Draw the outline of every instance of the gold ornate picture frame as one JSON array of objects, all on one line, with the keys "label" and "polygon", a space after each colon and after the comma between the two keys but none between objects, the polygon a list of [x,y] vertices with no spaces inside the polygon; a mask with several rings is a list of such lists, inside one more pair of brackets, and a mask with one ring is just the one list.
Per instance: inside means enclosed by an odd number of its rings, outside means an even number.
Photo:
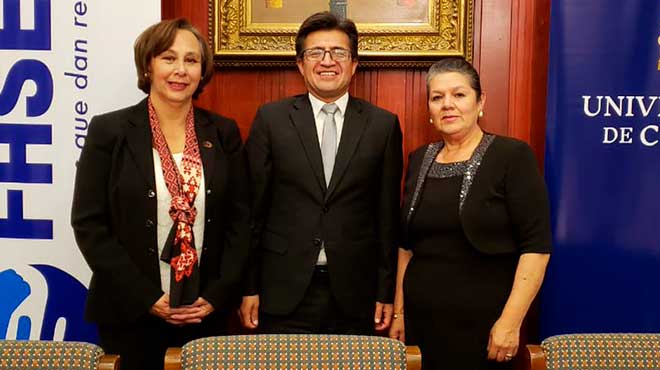
[{"label": "gold ornate picture frame", "polygon": [[301,22],[308,16],[318,11],[329,10],[352,19],[356,22],[360,36],[358,41],[360,64],[367,67],[423,67],[444,56],[461,56],[472,60],[473,0],[209,0],[209,31],[216,65],[223,67],[292,66],[295,62],[295,36]]}]

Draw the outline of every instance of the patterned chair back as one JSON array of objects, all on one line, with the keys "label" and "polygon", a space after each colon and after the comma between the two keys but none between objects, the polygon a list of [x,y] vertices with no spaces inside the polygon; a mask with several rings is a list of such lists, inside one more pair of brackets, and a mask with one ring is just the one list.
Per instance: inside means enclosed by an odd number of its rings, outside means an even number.
[{"label": "patterned chair back", "polygon": [[105,355],[102,349],[97,345],[81,342],[30,341],[0,340],[0,370],[118,370],[119,356],[115,355]]},{"label": "patterned chair back", "polygon": [[[543,358],[546,370],[660,370],[660,334],[568,334],[550,337],[544,340],[540,347],[542,353],[538,350],[538,346],[528,345],[528,350],[534,364],[534,352],[540,353]],[[542,368],[531,365],[531,369]]]},{"label": "patterned chair back", "polygon": [[[384,337],[346,335],[297,335],[274,334],[270,335],[246,335],[211,337],[195,340],[188,343],[180,350],[180,362],[177,364],[178,349],[169,349],[166,358],[165,370],[176,369],[188,370],[209,369],[222,369],[226,370],[243,369],[294,370],[320,369],[373,370],[405,370],[407,365],[407,348],[402,342]],[[411,351],[416,354],[417,364],[419,364],[419,350],[415,348]]]}]

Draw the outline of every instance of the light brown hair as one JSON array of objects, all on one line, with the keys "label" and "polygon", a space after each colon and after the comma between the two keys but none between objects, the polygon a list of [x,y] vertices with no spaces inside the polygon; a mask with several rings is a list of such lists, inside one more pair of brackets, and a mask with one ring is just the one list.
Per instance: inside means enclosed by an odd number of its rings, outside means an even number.
[{"label": "light brown hair", "polygon": [[149,70],[152,59],[170,48],[174,42],[176,35],[179,30],[186,30],[191,32],[199,42],[200,46],[202,77],[196,90],[193,94],[193,98],[197,98],[202,91],[204,87],[211,79],[213,74],[213,58],[211,50],[208,44],[195,27],[187,20],[183,18],[164,20],[149,27],[144,31],[140,35],[136,40],[134,46],[134,57],[138,78],[138,88],[148,94],[150,93],[151,81]]}]

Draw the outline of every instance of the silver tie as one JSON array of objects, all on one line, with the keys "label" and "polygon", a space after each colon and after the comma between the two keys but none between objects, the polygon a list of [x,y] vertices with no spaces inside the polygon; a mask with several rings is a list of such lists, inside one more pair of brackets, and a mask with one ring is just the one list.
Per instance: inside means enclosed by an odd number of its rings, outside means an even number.
[{"label": "silver tie", "polygon": [[333,170],[337,151],[337,132],[336,123],[334,118],[334,114],[338,108],[336,104],[332,103],[330,104],[326,104],[321,108],[325,115],[321,143],[321,150],[326,186],[329,185]]}]

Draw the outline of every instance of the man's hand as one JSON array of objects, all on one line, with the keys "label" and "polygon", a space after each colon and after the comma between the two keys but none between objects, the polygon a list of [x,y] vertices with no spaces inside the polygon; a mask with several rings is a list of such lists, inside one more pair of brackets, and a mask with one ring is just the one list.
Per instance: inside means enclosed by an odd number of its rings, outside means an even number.
[{"label": "man's hand", "polygon": [[376,302],[375,314],[374,316],[375,330],[379,331],[387,329],[390,325],[392,317],[393,311],[393,304],[387,304]]},{"label": "man's hand", "polygon": [[257,328],[258,324],[259,295],[253,295],[251,296],[244,296],[238,313],[242,324],[245,328],[252,329]]}]

